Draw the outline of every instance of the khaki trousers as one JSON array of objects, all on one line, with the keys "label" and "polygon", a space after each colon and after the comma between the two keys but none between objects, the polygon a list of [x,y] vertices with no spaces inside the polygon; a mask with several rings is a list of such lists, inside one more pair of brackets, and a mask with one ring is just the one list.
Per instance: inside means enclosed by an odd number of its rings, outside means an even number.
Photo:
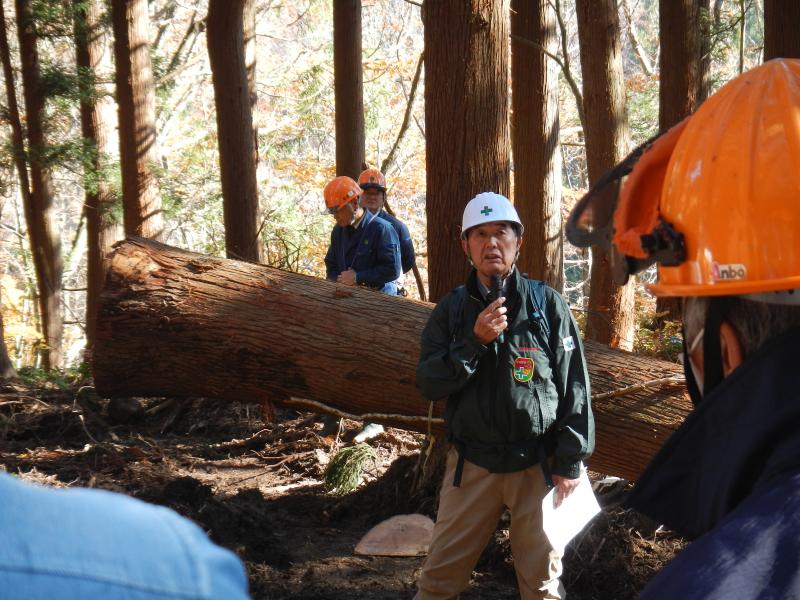
[{"label": "khaki trousers", "polygon": [[495,528],[506,506],[511,513],[510,540],[516,574],[522,600],[546,598],[556,600],[566,596],[558,578],[562,572],[561,555],[553,550],[543,531],[541,504],[547,491],[542,468],[538,465],[513,473],[494,473],[465,461],[460,488],[452,486],[458,454],[452,448],[449,453],[440,498],[440,504],[430,549],[418,581],[417,600],[437,600],[454,599],[467,587],[473,569]]}]

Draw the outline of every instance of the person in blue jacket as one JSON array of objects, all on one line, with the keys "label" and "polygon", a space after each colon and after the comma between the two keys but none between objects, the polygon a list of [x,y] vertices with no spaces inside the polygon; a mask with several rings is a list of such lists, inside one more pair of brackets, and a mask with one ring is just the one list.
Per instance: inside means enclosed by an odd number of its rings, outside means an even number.
[{"label": "person in blue jacket", "polygon": [[325,258],[327,279],[348,285],[363,285],[390,295],[398,295],[396,281],[402,272],[398,238],[393,227],[382,218],[374,216],[360,205],[361,189],[353,179],[340,175],[327,184],[324,191],[324,197],[327,210],[337,220],[331,234],[331,242]]},{"label": "person in blue jacket", "polygon": [[[386,181],[384,175],[376,169],[368,168],[361,173],[357,182],[363,191],[362,205],[375,215],[390,223],[397,233],[400,245],[402,274],[407,273],[415,266],[415,254],[414,245],[408,227],[396,217],[390,214],[385,210],[386,188]],[[403,279],[402,275],[398,280],[398,286],[400,290],[400,295],[406,295],[403,286]]]},{"label": "person in blue jacket", "polygon": [[[800,372],[797,362],[800,333],[800,122],[800,60],[775,59],[736,77],[704,102],[693,115],[633,153],[578,203],[567,223],[567,236],[575,245],[615,245],[621,283],[628,276],[657,263],[658,281],[648,288],[658,296],[683,297],[683,361],[687,386],[694,408],[637,480],[628,504],[691,540],[684,550],[647,584],[641,599],[800,599]],[[607,186],[623,175],[628,175],[618,200]]]},{"label": "person in blue jacket", "polygon": [[213,544],[199,527],[169,509],[155,506],[116,493],[81,488],[57,489],[30,484],[0,470],[0,598],[14,600],[156,600],[168,598],[178,600],[245,600],[248,596],[244,566],[233,553]]},{"label": "person in blue jacket", "polygon": [[[331,234],[331,242],[325,258],[327,279],[348,285],[364,285],[388,295],[399,295],[398,279],[401,275],[401,260],[398,236],[393,227],[382,218],[374,215],[361,205],[363,191],[351,177],[339,176],[328,183],[323,191],[327,211],[334,216],[336,223]],[[383,432],[383,425],[368,422],[353,440],[358,444]],[[339,421],[327,415],[323,420],[322,435],[329,435],[339,428]]]}]

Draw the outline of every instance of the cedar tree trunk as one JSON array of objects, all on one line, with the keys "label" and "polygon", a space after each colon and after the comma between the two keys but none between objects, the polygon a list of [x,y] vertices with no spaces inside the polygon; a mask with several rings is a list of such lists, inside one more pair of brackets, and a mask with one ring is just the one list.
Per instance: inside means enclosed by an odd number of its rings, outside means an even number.
[{"label": "cedar tree trunk", "polygon": [[88,254],[86,312],[86,349],[89,353],[93,346],[98,299],[107,269],[107,256],[119,234],[119,227],[110,213],[116,198],[104,174],[111,152],[109,134],[111,127],[111,106],[97,77],[110,73],[108,58],[111,50],[105,26],[102,20],[103,14],[99,0],[89,0],[84,3],[76,2],[75,24],[76,58],[77,66],[86,74],[79,79],[81,103],[80,110],[82,136],[94,151],[85,174],[85,207],[87,223],[87,250]]},{"label": "cedar tree trunk", "polygon": [[764,0],[764,61],[779,57],[788,58],[800,58],[800,3],[796,0]]},{"label": "cedar tree trunk", "polygon": [[[93,365],[97,392],[104,396],[211,396],[235,401],[291,403],[293,398],[306,398],[369,420],[426,432],[428,403],[414,387],[420,335],[433,305],[254,264],[207,257],[138,238],[130,238],[116,247],[101,303]],[[680,424],[691,406],[683,391],[680,366],[586,343],[597,428],[597,450],[588,463],[595,470],[634,479],[669,434]],[[435,403],[434,416],[441,417],[444,401]],[[383,343],[390,327],[393,343]],[[672,384],[653,382],[670,376]],[[638,385],[638,389],[618,390]]]},{"label": "cedar tree trunk", "polygon": [[45,345],[42,353],[43,365],[46,369],[59,367],[61,362],[61,347],[63,331],[63,320],[61,314],[61,296],[63,264],[61,254],[60,231],[57,225],[50,174],[46,162],[46,143],[43,120],[45,116],[45,99],[41,89],[41,83],[37,39],[32,20],[32,3],[26,0],[16,0],[17,28],[19,42],[28,142],[28,160],[30,167],[30,186],[29,202],[24,206],[38,284],[41,321]]},{"label": "cedar tree trunk", "polygon": [[149,51],[150,46],[148,30],[148,0],[111,0],[114,37],[114,51],[116,66],[116,96],[118,107],[119,132],[124,212],[124,225],[126,234],[161,239],[164,234],[160,194],[155,171],[158,161],[156,146],[155,105],[155,87]]},{"label": "cedar tree trunk", "polygon": [[[626,110],[617,4],[615,0],[576,0],[583,81],[583,95],[586,118],[585,133],[589,180],[590,186],[626,155],[630,141]],[[635,330],[634,290],[632,281],[621,287],[613,282],[610,252],[598,247],[593,247],[591,277],[586,334],[587,338],[627,350],[632,349]]]},{"label": "cedar tree trunk", "polygon": [[258,200],[251,100],[245,59],[243,14],[244,0],[210,0],[207,23],[207,38],[216,108],[217,132],[223,198],[226,244],[226,255],[230,258],[260,262],[260,245],[258,241]]},{"label": "cedar tree trunk", "polygon": [[463,283],[469,270],[468,263],[459,243],[463,210],[468,201],[480,192],[490,191],[509,196],[510,147],[508,118],[509,24],[509,0],[486,2],[482,0],[440,0],[426,3],[422,12],[425,31],[425,111],[427,186],[426,203],[430,300],[437,301],[450,290]]},{"label": "cedar tree trunk", "polygon": [[361,0],[333,0],[334,78],[336,141],[336,173],[356,179],[362,170],[365,158],[362,58],[361,19]]},{"label": "cedar tree trunk", "polygon": [[555,11],[547,0],[512,0],[511,8],[512,48],[512,123],[511,132],[514,162],[514,195],[516,208],[525,226],[525,243],[522,248],[519,264],[522,271],[537,279],[542,279],[559,292],[563,292],[564,274],[561,205],[561,157],[559,139],[558,93],[558,68],[556,63],[538,48],[520,42],[519,37],[530,40],[555,55],[558,51]]},{"label": "cedar tree trunk", "polygon": [[[708,13],[708,0],[659,0],[659,35],[660,39],[659,82],[659,126],[662,133],[696,110],[706,95],[704,86],[708,76],[702,70],[708,67],[708,61],[704,60],[704,52],[709,46],[704,40]],[[663,319],[677,320],[681,318],[680,298],[657,298],[658,321],[663,323]]]}]

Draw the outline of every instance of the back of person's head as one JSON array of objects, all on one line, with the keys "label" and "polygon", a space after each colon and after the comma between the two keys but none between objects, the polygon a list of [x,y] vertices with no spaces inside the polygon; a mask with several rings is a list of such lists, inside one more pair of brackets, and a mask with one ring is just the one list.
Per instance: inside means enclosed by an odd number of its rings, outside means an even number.
[{"label": "back of person's head", "polygon": [[[741,296],[727,297],[722,318],[731,324],[736,331],[746,359],[759,350],[772,339],[794,328],[800,328],[800,306],[785,304],[775,304],[751,300]],[[685,300],[683,314],[684,328],[692,337],[704,327],[710,303],[709,297],[690,297]]]}]

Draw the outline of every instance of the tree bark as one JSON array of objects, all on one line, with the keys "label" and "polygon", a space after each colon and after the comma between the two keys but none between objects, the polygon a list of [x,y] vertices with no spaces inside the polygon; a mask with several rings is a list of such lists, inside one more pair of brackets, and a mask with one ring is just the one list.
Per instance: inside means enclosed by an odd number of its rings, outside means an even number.
[{"label": "tree bark", "polygon": [[137,235],[154,239],[163,239],[164,229],[160,195],[156,172],[158,161],[156,146],[155,105],[155,87],[149,51],[148,14],[148,0],[111,0],[114,37],[114,51],[116,66],[116,95],[118,110],[125,232],[129,235]]},{"label": "tree bark", "polygon": [[442,0],[426,3],[422,12],[425,31],[425,110],[427,189],[426,203],[430,300],[436,301],[455,287],[462,284],[468,271],[468,264],[459,242],[463,209],[467,202],[479,192],[492,191],[508,196],[510,192],[510,145],[508,120],[509,0],[490,2],[479,0]]},{"label": "tree bark", "polygon": [[[704,59],[703,52],[708,46],[703,37],[707,31],[704,24],[707,16],[708,0],[659,0],[659,35],[661,48],[659,63],[659,127],[662,132],[676,124],[697,109],[705,96],[704,85],[708,75],[702,71],[709,66]],[[681,319],[680,298],[657,298],[658,321]]]},{"label": "tree bark", "polygon": [[76,2],[75,24],[76,62],[83,75],[79,80],[81,91],[80,115],[82,136],[92,151],[92,157],[87,162],[84,177],[86,218],[87,222],[87,251],[86,352],[90,353],[93,346],[98,300],[107,269],[107,257],[120,234],[120,230],[111,213],[116,198],[105,174],[111,149],[110,139],[111,121],[110,113],[113,109],[100,81],[105,74],[110,74],[109,56],[111,48],[102,18],[103,14],[99,0],[90,0],[84,3]]},{"label": "tree bark", "polygon": [[764,0],[764,61],[779,57],[788,58],[800,58],[800,4],[795,0]]},{"label": "tree bark", "polygon": [[[587,120],[585,127],[586,151],[590,185],[594,184],[601,176],[627,154],[630,143],[630,136],[626,112],[618,14],[616,0],[576,0],[583,81],[584,106]],[[592,247],[591,277],[586,334],[587,338],[627,350],[632,349],[635,331],[634,292],[632,281],[624,286],[619,286],[613,282],[610,253],[599,247]]]},{"label": "tree bark", "polygon": [[365,159],[365,148],[361,26],[361,0],[333,0],[334,76],[336,142],[336,173],[356,179],[362,170]]},{"label": "tree bark", "polygon": [[[432,310],[432,304],[381,295],[365,288],[350,287],[261,265],[207,257],[138,238],[130,238],[116,247],[101,304],[93,366],[97,391],[104,396],[210,396],[236,401],[288,403],[298,396],[361,416],[371,412],[370,420],[426,432],[429,403],[416,391],[415,380],[420,334]],[[656,449],[684,418],[691,406],[684,394],[680,368],[676,364],[640,357],[587,341],[586,347],[593,390],[598,446],[589,464],[597,471],[635,479]],[[391,322],[392,344],[385,344],[383,332]],[[434,404],[434,417],[441,417],[445,402]],[[647,382],[651,385],[615,393],[619,389]],[[673,384],[653,383],[666,377],[674,378]],[[440,422],[433,428],[441,434]]]},{"label": "tree bark", "polygon": [[45,99],[42,92],[36,34],[33,25],[31,3],[25,0],[15,0],[28,141],[28,162],[30,166],[30,188],[29,201],[25,207],[27,225],[38,283],[40,314],[45,346],[42,351],[43,366],[47,369],[60,367],[62,352],[63,319],[61,315],[61,300],[63,264],[61,254],[60,232],[57,226],[50,173],[46,164],[46,139],[43,120],[45,116]]},{"label": "tree bark", "polygon": [[226,244],[226,255],[231,258],[260,263],[261,255],[258,234],[258,199],[251,99],[244,45],[244,0],[210,0],[207,21],[207,36],[216,108],[217,134],[222,185]]},{"label": "tree bark", "polygon": [[511,0],[512,54],[512,122],[511,133],[514,161],[514,197],[517,210],[526,228],[526,241],[522,248],[519,263],[520,269],[535,278],[546,281],[550,286],[562,293],[564,272],[561,206],[561,157],[559,139],[558,93],[558,65],[541,50],[515,40],[519,38],[529,39],[554,55],[558,50],[555,13],[548,0]]}]

